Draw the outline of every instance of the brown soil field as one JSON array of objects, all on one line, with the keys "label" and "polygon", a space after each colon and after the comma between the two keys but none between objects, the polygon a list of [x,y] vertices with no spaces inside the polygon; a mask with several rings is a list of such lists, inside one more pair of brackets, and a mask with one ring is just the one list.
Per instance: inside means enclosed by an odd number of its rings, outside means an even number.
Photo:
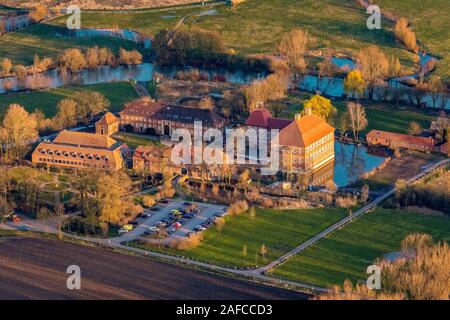
[{"label": "brown soil field", "polygon": [[[114,252],[104,249],[79,245],[62,241],[31,238],[0,238],[0,299],[148,299],[174,300],[181,299],[203,300],[242,299],[271,299],[308,299],[306,295],[300,293],[221,276],[152,260],[148,258]],[[66,284],[68,276],[66,270],[69,265],[78,265],[81,270],[81,290],[68,290]]]}]

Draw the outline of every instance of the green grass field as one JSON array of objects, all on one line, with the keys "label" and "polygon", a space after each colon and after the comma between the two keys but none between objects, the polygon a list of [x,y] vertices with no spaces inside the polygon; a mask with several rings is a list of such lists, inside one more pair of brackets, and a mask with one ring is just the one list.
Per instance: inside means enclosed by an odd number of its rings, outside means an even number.
[{"label": "green grass field", "polygon": [[139,147],[137,146],[156,145],[160,145],[160,142],[152,136],[135,134],[135,133],[122,132],[118,132],[112,136],[115,140],[119,141],[128,145],[128,147],[133,148],[133,149]]},{"label": "green grass field", "polygon": [[416,32],[418,39],[422,41],[432,54],[440,55],[443,59],[438,64],[438,68],[437,73],[447,80],[450,80],[450,38],[448,28],[450,21],[450,17],[447,12],[450,12],[450,1],[446,0],[410,0],[406,1],[390,0],[375,0],[375,3],[379,5],[383,11],[384,8],[400,16],[406,17],[412,24],[413,28]]},{"label": "green grass field", "polygon": [[[364,134],[373,129],[402,133],[407,133],[410,121],[415,121],[421,124],[422,128],[429,128],[433,119],[435,116],[428,114],[424,111],[412,108],[405,109],[399,109],[392,105],[386,105],[369,103],[371,104],[366,105],[366,115],[369,122],[367,128],[362,133]],[[346,105],[343,101],[335,104],[335,105],[338,110],[337,118],[346,110]],[[337,120],[334,120],[335,127],[338,128],[339,124]]]},{"label": "green grass field", "polygon": [[55,36],[55,32],[66,30],[61,26],[49,23],[44,23],[31,26],[22,31],[7,34],[0,37],[0,60],[5,57],[10,58],[14,64],[18,64],[31,65],[35,54],[54,58],[61,52],[68,48],[79,48],[83,49],[94,46],[107,47],[117,53],[120,47],[126,48],[128,50],[138,47],[134,43],[130,41],[106,37],[67,38],[59,38]]},{"label": "green grass field", "polygon": [[[169,252],[217,264],[229,266],[243,266],[264,265],[274,260],[345,216],[344,210],[317,209],[280,211],[267,209],[257,210],[254,220],[247,214],[231,217],[226,217],[226,224],[220,232],[215,228],[208,229],[204,235],[204,240],[197,248],[183,251],[167,250]],[[263,243],[268,249],[269,255],[263,259],[258,253]],[[243,255],[243,246],[247,246],[247,255]]]},{"label": "green grass field", "polygon": [[0,95],[0,119],[2,118],[8,106],[13,103],[17,103],[23,106],[31,112],[38,108],[43,111],[47,117],[53,116],[56,112],[56,106],[59,101],[65,98],[73,96],[77,92],[83,90],[88,90],[97,91],[103,94],[110,100],[111,104],[110,110],[114,112],[119,111],[123,108],[123,104],[138,97],[131,84],[127,82],[118,82],[116,83],[110,83],[80,86],[74,86],[51,89],[47,91],[40,91],[28,93],[13,93]]},{"label": "green grass field", "polygon": [[293,258],[275,270],[273,276],[280,277],[321,286],[328,286],[334,284],[341,284],[346,278],[354,281],[366,281],[366,267],[371,265],[375,259],[387,253],[399,251],[401,241],[407,234],[419,232],[431,234],[435,240],[441,240],[450,241],[450,218],[428,216],[421,214],[383,209],[378,209],[373,212],[365,215],[350,225],[336,232]]}]

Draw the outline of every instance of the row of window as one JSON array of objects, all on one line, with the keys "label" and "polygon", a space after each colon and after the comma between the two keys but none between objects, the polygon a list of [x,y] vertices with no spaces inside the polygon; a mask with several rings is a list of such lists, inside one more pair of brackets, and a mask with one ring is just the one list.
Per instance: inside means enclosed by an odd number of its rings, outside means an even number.
[{"label": "row of window", "polygon": [[310,146],[306,147],[306,150],[309,151],[319,146],[320,145],[330,142],[333,138],[333,133],[331,133],[316,141],[312,144]]},{"label": "row of window", "polygon": [[334,150],[334,145],[330,144],[328,144],[313,152],[308,156],[308,160],[312,160],[325,153],[331,153],[331,150],[335,151]]},{"label": "row of window", "polygon": [[101,161],[103,160],[107,162],[109,161],[109,157],[107,156],[103,156],[92,154],[86,154],[88,155],[81,153],[79,154],[75,152],[70,152],[70,153],[66,151],[65,152],[61,151],[57,151],[41,149],[38,151],[42,154],[46,154],[51,155],[68,157],[93,160]]},{"label": "row of window", "polygon": [[111,167],[108,165],[97,166],[86,162],[82,162],[70,161],[54,159],[46,158],[39,158],[39,162],[43,163],[60,164],[76,166],[83,167],[92,167],[104,168],[106,169]]}]

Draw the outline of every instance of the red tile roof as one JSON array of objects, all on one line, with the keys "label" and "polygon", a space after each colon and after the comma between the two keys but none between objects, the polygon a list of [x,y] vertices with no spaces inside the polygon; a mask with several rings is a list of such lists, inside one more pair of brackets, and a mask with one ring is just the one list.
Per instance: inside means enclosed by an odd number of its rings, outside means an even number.
[{"label": "red tile roof", "polygon": [[433,147],[437,142],[431,137],[427,137],[415,136],[404,134],[389,132],[377,130],[371,130],[366,136],[367,139],[376,139],[376,138],[399,142],[405,142],[418,145],[424,145],[429,147]]},{"label": "red tile roof", "polygon": [[122,112],[120,112],[121,116],[123,114],[148,118],[152,116],[162,110],[165,106],[165,105],[154,101],[150,101],[136,100],[126,105]]},{"label": "red tile roof", "polygon": [[299,117],[289,125],[285,128],[280,131],[279,138],[279,144],[282,145],[289,146],[306,147],[329,134],[334,132],[335,129],[330,125],[323,119],[313,114],[309,115],[306,115]]},{"label": "red tile roof", "polygon": [[107,112],[98,122],[98,123],[106,125],[110,125],[120,120],[115,116],[115,115],[110,112]]},{"label": "red tile roof", "polygon": [[280,130],[288,126],[292,121],[292,120],[277,118],[273,118],[270,112],[265,108],[258,108],[253,111],[250,115],[245,124],[248,126],[252,126],[262,128],[268,129],[268,130],[272,129],[276,129]]}]

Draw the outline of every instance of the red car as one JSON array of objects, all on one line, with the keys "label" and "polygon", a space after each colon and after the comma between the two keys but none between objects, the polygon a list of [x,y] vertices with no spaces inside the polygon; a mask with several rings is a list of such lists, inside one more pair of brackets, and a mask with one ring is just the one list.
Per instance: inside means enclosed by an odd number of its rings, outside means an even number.
[{"label": "red car", "polygon": [[21,220],[20,217],[16,216],[12,218],[12,222],[14,223],[18,223],[22,221]]}]

